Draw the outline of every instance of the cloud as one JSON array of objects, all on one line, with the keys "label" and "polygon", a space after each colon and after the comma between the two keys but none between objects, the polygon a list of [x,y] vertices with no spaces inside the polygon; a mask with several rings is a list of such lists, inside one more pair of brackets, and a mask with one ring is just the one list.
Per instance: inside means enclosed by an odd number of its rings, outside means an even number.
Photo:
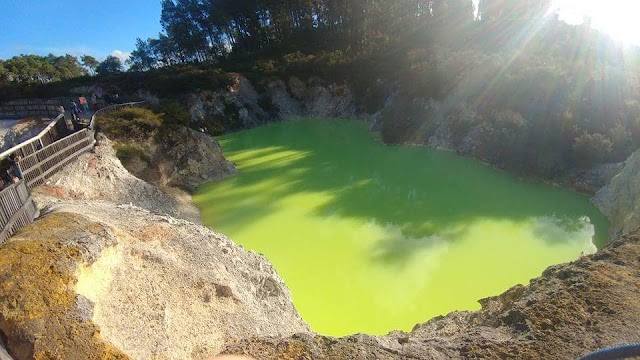
[{"label": "cloud", "polygon": [[119,50],[115,50],[111,52],[110,55],[115,57],[121,60],[122,64],[123,63],[130,58],[131,54],[131,52],[127,52]]}]

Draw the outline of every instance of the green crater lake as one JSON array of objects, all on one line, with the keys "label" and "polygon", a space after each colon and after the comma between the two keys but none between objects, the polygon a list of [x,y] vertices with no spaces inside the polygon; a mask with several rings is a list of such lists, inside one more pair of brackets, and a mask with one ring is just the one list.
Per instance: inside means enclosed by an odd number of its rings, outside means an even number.
[{"label": "green crater lake", "polygon": [[474,310],[479,308],[478,299],[499,294],[517,284],[526,284],[550,265],[571,261],[583,254],[592,253],[607,240],[608,222],[589,201],[588,197],[568,190],[533,181],[524,181],[486,165],[451,153],[425,148],[382,145],[361,121],[306,119],[279,123],[223,136],[219,140],[227,157],[241,170],[237,177],[201,187],[195,197],[205,224],[228,236],[245,247],[266,255],[290,288],[297,309],[314,330],[322,334],[337,336],[355,333],[383,334],[395,329],[410,330],[415,324],[455,310]]}]

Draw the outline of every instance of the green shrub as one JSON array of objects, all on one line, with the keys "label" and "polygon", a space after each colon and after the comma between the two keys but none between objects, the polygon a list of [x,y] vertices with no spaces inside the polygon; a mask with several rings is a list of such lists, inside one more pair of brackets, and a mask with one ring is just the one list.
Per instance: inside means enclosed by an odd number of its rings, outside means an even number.
[{"label": "green shrub", "polygon": [[153,107],[153,111],[158,114],[162,115],[163,128],[172,128],[178,126],[188,126],[191,119],[191,116],[185,107],[181,105],[177,102],[172,100],[162,100],[159,104]]},{"label": "green shrub", "polygon": [[104,132],[106,135],[115,140],[144,140],[156,135],[162,124],[162,114],[157,114],[148,109],[142,108],[123,108],[100,116],[96,119],[98,130]]}]

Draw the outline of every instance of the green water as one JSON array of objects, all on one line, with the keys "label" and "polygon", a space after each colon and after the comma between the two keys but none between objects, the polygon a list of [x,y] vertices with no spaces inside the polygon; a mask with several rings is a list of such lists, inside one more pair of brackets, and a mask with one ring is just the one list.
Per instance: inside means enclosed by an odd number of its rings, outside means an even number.
[{"label": "green water", "polygon": [[365,124],[353,121],[323,120],[302,120],[277,124],[224,136],[219,139],[227,157],[239,167],[239,176],[220,183],[203,186],[195,197],[205,223],[248,248],[267,255],[291,290],[295,304],[302,317],[319,333],[337,336],[360,332],[381,335],[395,329],[410,330],[414,324],[451,311],[479,309],[477,299],[498,294],[519,283],[526,283],[550,265],[575,260],[582,253],[591,253],[606,240],[608,222],[590,203],[586,196],[540,183],[522,181],[477,162],[445,152],[422,148],[383,146],[367,130]]}]

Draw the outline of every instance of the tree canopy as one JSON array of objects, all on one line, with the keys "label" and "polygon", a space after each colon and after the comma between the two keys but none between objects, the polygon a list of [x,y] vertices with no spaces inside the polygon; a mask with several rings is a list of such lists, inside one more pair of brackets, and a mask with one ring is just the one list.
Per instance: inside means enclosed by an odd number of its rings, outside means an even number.
[{"label": "tree canopy", "polygon": [[104,61],[97,65],[96,70],[96,74],[101,75],[116,74],[122,72],[124,68],[121,60],[115,56],[109,55]]},{"label": "tree canopy", "polygon": [[95,75],[96,73],[97,68],[100,63],[95,57],[88,55],[84,55],[80,58],[80,62],[81,60],[83,66],[88,70],[91,75]]},{"label": "tree canopy", "polygon": [[0,60],[0,83],[7,82],[45,83],[78,77],[86,74],[86,70],[81,66],[76,57],[70,55],[60,56],[55,56],[50,54],[46,56],[30,55],[22,55],[13,57],[7,60]]}]

